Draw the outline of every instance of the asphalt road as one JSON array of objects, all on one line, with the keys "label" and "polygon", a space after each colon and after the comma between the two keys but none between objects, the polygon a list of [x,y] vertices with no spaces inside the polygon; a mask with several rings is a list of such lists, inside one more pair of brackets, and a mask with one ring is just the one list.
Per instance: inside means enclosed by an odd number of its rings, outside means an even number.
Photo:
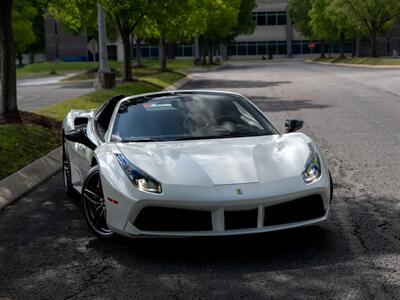
[{"label": "asphalt road", "polygon": [[66,197],[63,193],[60,173],[0,213],[0,297],[20,299],[59,298],[124,298],[188,299],[209,298],[250,299],[273,298],[300,299],[400,299],[400,293],[400,161],[400,70],[385,70],[346,68],[314,65],[297,62],[266,64],[243,64],[212,72],[195,74],[196,80],[187,86],[191,88],[207,88],[238,91],[252,99],[281,129],[287,116],[305,119],[304,131],[316,140],[326,154],[335,183],[334,201],[331,218],[321,226],[254,236],[211,239],[121,240],[111,243],[100,241],[91,235],[85,225],[76,199]]},{"label": "asphalt road", "polygon": [[59,81],[67,76],[58,75],[60,76],[49,76],[34,78],[22,79],[17,81],[18,104],[19,110],[31,111],[41,107],[44,107],[63,100],[69,98],[77,97],[90,92],[94,90],[92,82],[64,82]]}]

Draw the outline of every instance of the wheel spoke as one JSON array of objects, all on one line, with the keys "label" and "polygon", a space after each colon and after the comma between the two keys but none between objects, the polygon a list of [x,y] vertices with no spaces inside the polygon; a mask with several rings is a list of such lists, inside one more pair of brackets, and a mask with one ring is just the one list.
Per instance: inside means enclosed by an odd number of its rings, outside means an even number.
[{"label": "wheel spoke", "polygon": [[95,210],[93,218],[93,226],[96,227],[97,227],[98,224],[102,217],[103,215],[104,217],[105,208],[104,206],[100,206]]},{"label": "wheel spoke", "polygon": [[91,191],[87,189],[84,189],[84,195],[92,204],[96,205],[100,205],[104,203],[104,199],[100,197]]}]

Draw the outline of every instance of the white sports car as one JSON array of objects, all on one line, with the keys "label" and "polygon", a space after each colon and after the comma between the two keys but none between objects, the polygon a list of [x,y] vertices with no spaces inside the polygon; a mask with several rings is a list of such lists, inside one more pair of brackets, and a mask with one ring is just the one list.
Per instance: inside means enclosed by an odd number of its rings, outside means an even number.
[{"label": "white sports car", "polygon": [[328,168],[319,149],[309,137],[301,133],[293,133],[302,127],[303,121],[286,120],[286,134],[281,134],[260,110],[246,98],[236,93],[209,91],[187,90],[146,94],[129,97],[117,96],[109,100],[97,110],[72,110],[63,122],[63,164],[64,182],[67,192],[77,190],[82,196],[82,208],[89,227],[97,237],[109,238],[116,234],[132,237],[139,236],[212,236],[259,233],[315,224],[327,220],[332,194],[332,182]]}]

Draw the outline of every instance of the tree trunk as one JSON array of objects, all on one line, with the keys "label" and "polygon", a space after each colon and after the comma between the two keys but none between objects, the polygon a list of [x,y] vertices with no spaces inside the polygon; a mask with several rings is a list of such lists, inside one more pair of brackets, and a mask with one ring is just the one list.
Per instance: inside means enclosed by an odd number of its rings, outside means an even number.
[{"label": "tree trunk", "polygon": [[16,78],[15,53],[15,46],[12,27],[12,0],[0,0],[0,42],[1,86],[1,90],[0,113],[10,113],[17,112],[18,108],[17,107]]},{"label": "tree trunk", "polygon": [[200,54],[200,61],[201,65],[206,65],[207,63],[206,59],[206,55],[205,42],[203,37],[201,37],[199,38]]},{"label": "tree trunk", "polygon": [[140,38],[136,38],[136,67],[140,67],[142,66],[141,61],[141,45],[142,39]]},{"label": "tree trunk", "polygon": [[214,64],[213,57],[213,43],[211,42],[209,42],[209,48],[208,52],[209,50],[208,56],[209,54],[209,63],[210,65]]},{"label": "tree trunk", "polygon": [[353,43],[352,52],[352,57],[356,57],[357,55],[357,40],[355,37],[352,42]]},{"label": "tree trunk", "polygon": [[166,45],[166,43],[165,38],[161,37],[160,40],[160,71],[166,71],[167,69]]},{"label": "tree trunk", "polygon": [[356,57],[359,57],[360,55],[360,45],[361,41],[360,38],[357,38],[356,41]]},{"label": "tree trunk", "polygon": [[18,63],[19,67],[22,67],[23,63],[23,59],[22,54],[21,52],[18,52],[17,57],[18,59]]},{"label": "tree trunk", "polygon": [[325,41],[323,38],[320,43],[321,45],[321,56],[319,57],[324,58],[326,57],[325,52],[326,52],[325,47],[326,46]]},{"label": "tree trunk", "polygon": [[131,46],[130,37],[129,39],[130,34],[125,32],[121,32],[121,36],[123,44],[124,56],[124,68],[123,81],[132,81],[132,62],[131,64],[132,56]]},{"label": "tree trunk", "polygon": [[371,41],[372,53],[372,57],[378,57],[377,48],[377,34],[375,29],[373,29],[371,33]]},{"label": "tree trunk", "polygon": [[168,43],[168,59],[175,59],[176,56],[175,55],[176,43]]},{"label": "tree trunk", "polygon": [[345,39],[345,35],[342,31],[340,34],[340,58],[345,58],[345,51],[344,47]]}]

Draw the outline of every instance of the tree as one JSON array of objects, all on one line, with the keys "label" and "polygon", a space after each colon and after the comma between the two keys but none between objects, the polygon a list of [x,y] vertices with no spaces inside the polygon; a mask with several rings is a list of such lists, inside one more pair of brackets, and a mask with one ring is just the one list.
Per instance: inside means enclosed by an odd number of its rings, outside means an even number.
[{"label": "tree", "polygon": [[131,36],[135,28],[142,20],[148,11],[150,0],[121,0],[117,1],[111,0],[101,0],[107,15],[111,17],[116,24],[123,44],[124,52],[124,68],[123,81],[132,81],[132,57]]},{"label": "tree", "polygon": [[205,63],[205,59],[206,53],[205,49],[205,44],[208,44],[208,48],[209,62],[211,65],[213,62],[213,51],[216,44],[221,42],[225,42],[232,39],[234,30],[238,25],[238,20],[241,4],[241,0],[220,0],[216,1],[210,1],[208,4],[207,26],[205,31],[200,40],[202,49],[203,63]]},{"label": "tree", "polygon": [[203,32],[206,26],[205,22],[207,13],[207,3],[213,0],[206,0],[202,1],[194,0],[154,0],[148,14],[154,27],[154,29],[150,36],[159,38],[160,46],[160,70],[165,71],[167,68],[167,42],[174,42],[178,41],[189,40]]},{"label": "tree", "polygon": [[28,48],[31,45],[36,41],[36,34],[33,27],[34,23],[32,22],[39,13],[39,11],[30,1],[26,0],[20,0],[13,3],[13,31],[15,39],[16,48],[16,52],[18,55],[19,60],[19,64],[22,65],[22,55]]},{"label": "tree", "polygon": [[313,31],[310,23],[311,19],[309,12],[311,9],[311,0],[289,0],[288,5],[288,9],[289,15],[294,24],[294,26],[305,38],[313,39],[314,37]]},{"label": "tree", "polygon": [[256,24],[253,18],[252,12],[257,5],[255,0],[241,0],[240,5],[238,16],[238,20],[236,26],[233,27],[232,31],[233,37],[235,37],[241,34],[252,34],[254,31]]},{"label": "tree", "polygon": [[93,34],[97,33],[97,0],[71,0],[67,1],[61,0],[49,0],[47,5],[49,13],[59,21],[62,27],[66,29],[72,33],[77,34],[84,32],[89,34]]},{"label": "tree", "polygon": [[[89,36],[93,36],[93,38],[97,40],[98,35],[97,0],[71,0],[67,1],[63,0],[47,0],[47,6],[50,14],[57,19],[63,29],[64,30],[73,34],[81,34],[83,33]],[[108,19],[106,23],[107,29],[107,38],[110,40],[116,40],[118,35],[115,24]]]},{"label": "tree", "polygon": [[360,31],[368,33],[371,43],[371,53],[373,57],[378,57],[377,46],[377,34],[383,34],[395,24],[400,15],[400,0],[341,0],[340,2],[343,7],[348,11],[347,15],[351,23],[360,28]]},{"label": "tree", "polygon": [[16,78],[15,53],[15,45],[12,24],[12,16],[13,0],[2,0],[0,3],[0,47],[1,81],[1,90],[0,113],[10,113],[17,112],[18,108],[17,107]]},{"label": "tree", "polygon": [[[332,42],[338,40],[338,35],[341,35],[342,39],[342,43],[344,43],[343,33],[339,33],[339,31],[335,23],[333,22],[331,17],[328,13],[328,8],[331,3],[331,0],[310,0],[311,8],[308,14],[310,18],[310,24],[314,37],[319,39],[322,41],[328,41]],[[321,46],[321,57],[324,57],[324,50]],[[345,55],[342,53],[343,57]]]}]

